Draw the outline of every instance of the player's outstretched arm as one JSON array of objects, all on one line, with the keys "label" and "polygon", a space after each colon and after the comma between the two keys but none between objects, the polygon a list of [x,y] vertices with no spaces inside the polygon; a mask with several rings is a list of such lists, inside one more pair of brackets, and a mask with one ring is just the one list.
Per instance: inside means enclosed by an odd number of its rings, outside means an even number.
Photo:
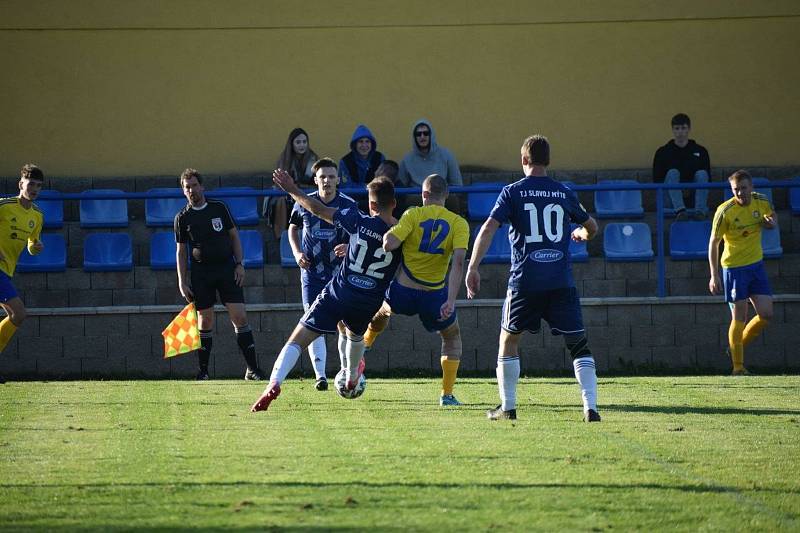
[{"label": "player's outstretched arm", "polygon": [[311,263],[305,254],[303,253],[301,243],[301,232],[299,226],[290,223],[288,233],[289,242],[296,262],[299,267],[304,269],[308,269]]},{"label": "player's outstretched arm", "polygon": [[330,223],[333,223],[333,217],[337,209],[326,206],[318,200],[308,197],[297,185],[289,173],[282,169],[276,169],[273,173],[273,179],[275,184],[282,190],[292,196],[292,198],[304,208],[316,216]]},{"label": "player's outstretched arm", "polygon": [[489,216],[481,228],[474,244],[468,267],[465,281],[467,289],[467,297],[471,299],[476,297],[480,289],[480,274],[478,268],[488,249],[495,233],[500,226],[499,222]]},{"label": "player's outstretched arm", "polygon": [[709,248],[708,255],[710,271],[709,291],[713,294],[717,295],[722,293],[722,283],[719,270],[719,247],[722,239],[716,236],[712,233],[709,243]]},{"label": "player's outstretched arm", "polygon": [[384,251],[388,252],[393,251],[401,246],[402,242],[398,237],[389,232],[384,234],[383,241],[383,246]]},{"label": "player's outstretched arm", "polygon": [[763,228],[770,230],[775,229],[777,225],[777,221],[775,217],[775,213],[773,212],[768,215],[764,215],[761,224]]},{"label": "player's outstretched arm", "polygon": [[459,292],[460,286],[464,273],[464,263],[466,255],[466,250],[462,248],[454,250],[451,262],[451,268],[448,280],[448,300],[440,307],[440,313],[442,320],[446,319],[452,314],[455,309],[455,302]]}]

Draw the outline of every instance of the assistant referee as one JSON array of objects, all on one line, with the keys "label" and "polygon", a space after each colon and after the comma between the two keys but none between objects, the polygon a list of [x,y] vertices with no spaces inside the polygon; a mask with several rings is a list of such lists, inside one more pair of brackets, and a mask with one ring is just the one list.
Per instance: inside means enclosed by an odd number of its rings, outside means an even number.
[{"label": "assistant referee", "polygon": [[[195,301],[198,314],[198,324],[202,347],[198,350],[199,364],[198,380],[209,380],[208,370],[212,346],[212,334],[214,323],[214,307],[218,292],[221,302],[225,305],[236,333],[237,343],[247,364],[244,380],[262,380],[266,377],[258,366],[252,330],[248,324],[244,302],[243,285],[245,277],[242,247],[238,232],[227,206],[221,201],[205,199],[201,173],[189,167],[180,175],[179,182],[188,203],[174,218],[178,282],[181,295],[189,302]],[[187,256],[191,258],[190,282],[187,277]]]}]

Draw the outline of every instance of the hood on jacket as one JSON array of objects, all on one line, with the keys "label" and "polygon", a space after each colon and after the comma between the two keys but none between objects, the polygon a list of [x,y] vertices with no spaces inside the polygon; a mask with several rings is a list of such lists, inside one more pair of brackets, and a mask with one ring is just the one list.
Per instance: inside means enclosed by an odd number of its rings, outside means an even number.
[{"label": "hood on jacket", "polygon": [[359,124],[355,129],[351,138],[350,144],[350,148],[352,152],[356,153],[356,142],[357,140],[365,137],[370,139],[372,143],[372,148],[370,153],[377,151],[377,142],[374,136],[370,130],[366,125]]},{"label": "hood on jacket", "polygon": [[430,122],[425,119],[420,119],[415,122],[411,130],[412,144],[412,150],[418,155],[422,156],[424,155],[419,149],[417,145],[416,140],[414,133],[418,126],[422,125],[426,125],[429,129],[431,134],[430,139],[429,151],[428,154],[435,152],[438,146],[437,144],[435,131],[431,125]]}]

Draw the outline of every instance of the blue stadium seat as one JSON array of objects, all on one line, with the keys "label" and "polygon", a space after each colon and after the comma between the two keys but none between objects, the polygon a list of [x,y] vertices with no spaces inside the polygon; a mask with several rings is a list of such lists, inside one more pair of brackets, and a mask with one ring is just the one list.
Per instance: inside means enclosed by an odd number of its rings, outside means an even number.
[{"label": "blue stadium seat", "polygon": [[254,230],[240,230],[239,234],[242,245],[244,258],[243,265],[246,268],[262,268],[264,264],[264,250],[261,232]]},{"label": "blue stadium seat", "polygon": [[[594,197],[596,214],[598,218],[634,217],[639,218],[644,216],[644,210],[642,204],[642,195],[640,190],[622,190],[618,191],[606,190],[595,191]],[[637,182],[633,180],[607,180],[598,183],[598,185],[603,185],[626,184],[636,185]]]},{"label": "blue stadium seat", "polygon": [[[127,200],[123,199],[88,199],[80,199],[80,226],[89,228],[94,227],[128,227],[128,219]],[[100,195],[118,193],[124,192],[117,189],[93,189],[81,193],[85,195],[91,193]]]},{"label": "blue stadium seat", "polygon": [[609,223],[604,229],[604,252],[607,261],[650,261],[654,258],[650,229],[646,223]]},{"label": "blue stadium seat", "polygon": [[133,268],[132,251],[132,243],[130,235],[123,233],[94,233],[86,235],[84,242],[84,270],[88,272],[107,271],[129,271]]},{"label": "blue stadium seat", "polygon": [[297,267],[297,263],[294,257],[289,240],[288,235],[288,231],[284,230],[281,234],[280,241],[280,249],[281,265],[284,267]]},{"label": "blue stadium seat", "polygon": [[[188,203],[184,197],[178,198],[147,198],[145,202],[145,211],[146,225],[151,227],[160,226],[173,226],[175,215]],[[177,188],[154,188],[147,191],[148,193],[159,192],[170,192],[181,193],[181,189]]]},{"label": "blue stadium seat", "polygon": [[60,234],[56,233],[41,234],[41,241],[44,245],[44,248],[40,254],[33,256],[29,254],[26,247],[20,256],[17,266],[17,272],[62,272],[66,270],[66,245],[64,237]]},{"label": "blue stadium seat", "polygon": [[789,201],[792,214],[796,215],[800,215],[800,176],[797,176],[792,180],[797,183],[797,187],[791,187],[789,190]]},{"label": "blue stadium seat", "polygon": [[783,251],[780,239],[780,228],[778,227],[771,230],[762,229],[762,236],[761,236],[763,252],[764,257],[768,259],[774,259],[782,257]]},{"label": "blue stadium seat", "polygon": [[474,183],[474,185],[489,186],[497,186],[499,191],[493,192],[467,192],[467,211],[469,220],[478,221],[483,221],[488,217],[500,193],[499,189],[507,184],[503,182],[489,182],[485,183]]},{"label": "blue stadium seat", "polygon": [[[769,179],[761,177],[754,177],[753,180],[754,191],[766,195],[770,203],[774,206],[773,197],[773,189],[769,187],[770,181]],[[732,198],[733,194],[730,187],[726,187],[724,190],[724,200],[728,200]]]},{"label": "blue stadium seat", "polygon": [[671,224],[669,237],[670,255],[673,260],[682,260],[707,259],[708,255],[708,245],[711,233],[711,221],[678,221]]},{"label": "blue stadium seat", "polygon": [[[228,196],[224,197],[215,197],[223,201],[228,207],[234,220],[237,225],[257,225],[259,221],[258,206],[258,197],[254,196],[235,197]],[[208,194],[213,197],[213,193],[220,192],[229,192],[244,191],[253,192],[256,190],[251,187],[220,187]]]},{"label": "blue stadium seat", "polygon": [[[585,241],[581,242],[572,241],[571,236],[567,236],[570,240],[569,247],[570,258],[571,262],[589,262],[589,256],[587,248],[587,244]],[[579,226],[575,224],[571,224],[570,232]]]},{"label": "blue stadium seat", "polygon": [[176,251],[177,247],[174,232],[166,231],[152,233],[150,241],[150,265],[152,270],[176,270]]},{"label": "blue stadium seat", "polygon": [[41,190],[35,202],[36,206],[44,213],[44,228],[49,229],[62,228],[64,219],[63,202],[60,191],[50,190]]},{"label": "blue stadium seat", "polygon": [[[494,235],[491,243],[481,263],[482,264],[506,264],[511,262],[511,247],[508,236],[509,225],[505,224],[498,228]],[[477,227],[473,232],[473,244],[481,227]]]}]

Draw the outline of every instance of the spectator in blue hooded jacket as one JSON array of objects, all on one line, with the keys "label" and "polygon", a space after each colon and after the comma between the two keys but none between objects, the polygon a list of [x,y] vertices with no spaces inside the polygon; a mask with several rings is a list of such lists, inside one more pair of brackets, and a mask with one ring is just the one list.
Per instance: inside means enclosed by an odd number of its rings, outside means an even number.
[{"label": "spectator in blue hooded jacket", "polygon": [[464,184],[457,161],[448,149],[438,145],[435,132],[428,121],[423,119],[417,121],[412,129],[412,150],[404,156],[400,164],[398,180],[405,185],[411,187],[421,187],[423,182],[429,175],[437,174],[445,178],[450,186],[460,186]]},{"label": "spectator in blue hooded jacket", "polygon": [[375,172],[385,159],[384,155],[377,151],[377,142],[374,136],[367,126],[359,124],[353,133],[350,143],[350,152],[341,158],[339,165],[339,175],[341,179],[341,187],[365,187],[375,176]]}]

